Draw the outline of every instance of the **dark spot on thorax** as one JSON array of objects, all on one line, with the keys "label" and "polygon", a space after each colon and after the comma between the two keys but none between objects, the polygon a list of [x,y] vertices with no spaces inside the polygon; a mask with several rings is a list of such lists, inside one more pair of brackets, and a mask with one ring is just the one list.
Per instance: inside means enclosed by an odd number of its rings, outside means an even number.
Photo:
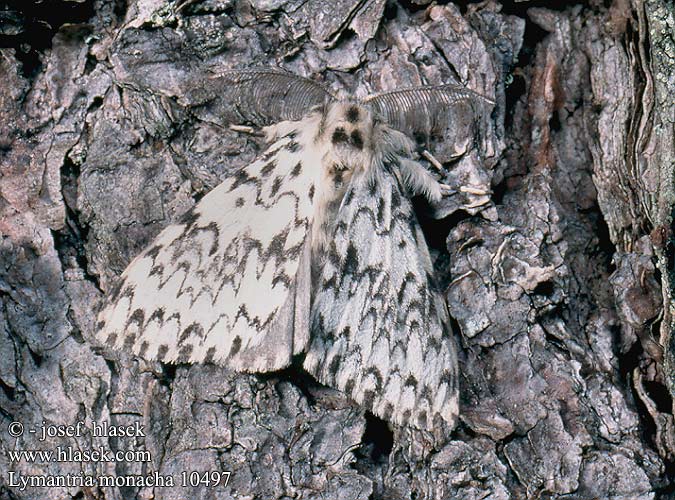
[{"label": "dark spot on thorax", "polygon": [[347,111],[346,116],[347,121],[351,123],[355,123],[358,122],[359,118],[359,110],[357,106],[350,106]]},{"label": "dark spot on thorax", "polygon": [[333,144],[336,144],[346,142],[349,140],[344,128],[340,127],[337,127],[333,133],[332,137],[331,139]]},{"label": "dark spot on thorax", "polygon": [[333,175],[333,182],[335,186],[342,186],[344,180],[343,177],[343,171],[341,170],[334,170]]},{"label": "dark spot on thorax", "polygon": [[360,150],[363,149],[363,139],[361,134],[359,130],[357,129],[356,129],[351,132],[351,142],[353,146]]},{"label": "dark spot on thorax", "polygon": [[332,173],[333,181],[335,186],[341,186],[344,181],[344,172],[348,170],[344,165],[337,164],[333,164],[330,170],[331,175]]}]

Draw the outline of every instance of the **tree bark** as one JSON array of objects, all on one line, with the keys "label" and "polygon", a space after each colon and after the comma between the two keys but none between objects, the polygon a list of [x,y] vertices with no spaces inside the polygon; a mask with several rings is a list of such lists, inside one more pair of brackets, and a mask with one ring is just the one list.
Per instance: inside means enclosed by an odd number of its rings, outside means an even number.
[{"label": "tree bark", "polygon": [[[672,396],[675,392],[675,342],[673,316],[675,123],[674,16],[673,2],[630,0],[551,7],[493,1],[464,5],[386,0],[57,0],[28,3],[0,1],[0,305],[0,499],[120,498],[487,499],[557,498],[649,499],[675,496],[675,437]],[[257,138],[234,131],[221,108],[228,94],[209,78],[222,69],[272,66],[320,81],[339,94],[357,96],[422,84],[460,83],[497,101],[492,115],[469,124],[453,123],[448,134],[426,145],[444,166],[443,182],[473,188],[457,203],[449,200],[420,215],[446,295],[460,351],[461,418],[453,433],[433,436],[388,425],[332,389],[322,387],[298,367],[263,376],[239,374],[212,365],[166,366],[103,350],[93,341],[97,308],[127,264],[165,227],[236,169],[250,163],[263,145]],[[142,452],[117,461],[12,457],[10,452],[59,449],[73,453],[96,450]],[[77,426],[78,436],[40,436],[43,426]],[[133,428],[130,436],[96,436],[102,423]],[[71,485],[21,487],[21,480],[68,481]],[[192,471],[230,472],[229,477],[214,474],[193,485]],[[144,485],[155,472],[175,486]],[[103,476],[118,480],[114,487],[99,484]]]}]

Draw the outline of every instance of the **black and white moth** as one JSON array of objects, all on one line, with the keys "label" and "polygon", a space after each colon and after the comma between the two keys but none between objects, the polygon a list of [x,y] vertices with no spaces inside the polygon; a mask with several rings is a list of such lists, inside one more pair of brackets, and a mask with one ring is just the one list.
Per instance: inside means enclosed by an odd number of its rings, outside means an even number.
[{"label": "black and white moth", "polygon": [[443,117],[442,109],[460,100],[479,99],[478,95],[456,86],[424,87],[384,94],[359,101],[337,99],[317,83],[275,71],[232,71],[219,76],[239,115],[278,122],[264,129],[271,146],[253,163],[235,173],[210,192],[177,223],[166,227],[148,248],[130,263],[100,314],[97,337],[109,346],[130,351],[144,358],[168,362],[212,362],[243,372],[265,372],[287,368],[295,355],[304,353],[303,367],[322,383],[344,392],[373,413],[393,423],[431,430],[443,420],[453,426],[458,412],[457,360],[445,302],[434,282],[429,252],[409,198],[417,193],[435,202],[442,198],[444,187],[413,158],[413,142],[403,133],[431,127]]}]

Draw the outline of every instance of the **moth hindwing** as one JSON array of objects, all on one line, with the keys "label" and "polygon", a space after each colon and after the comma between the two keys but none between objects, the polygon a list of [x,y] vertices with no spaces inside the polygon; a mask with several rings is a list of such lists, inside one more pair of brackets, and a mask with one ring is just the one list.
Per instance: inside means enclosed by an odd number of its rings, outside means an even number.
[{"label": "moth hindwing", "polygon": [[146,358],[169,362],[215,362],[239,371],[264,372],[287,367],[295,354],[305,353],[304,368],[321,382],[342,391],[379,416],[396,423],[431,430],[443,420],[452,425],[458,412],[457,361],[445,303],[434,283],[428,249],[408,196],[419,193],[435,200],[441,196],[439,185],[411,156],[412,143],[403,135],[376,118],[369,107],[353,102],[335,100],[308,112],[301,121],[284,121],[265,129],[273,144],[253,163],[223,181],[177,223],[164,228],[151,245],[130,263],[99,317],[98,338],[114,348],[127,350]]}]

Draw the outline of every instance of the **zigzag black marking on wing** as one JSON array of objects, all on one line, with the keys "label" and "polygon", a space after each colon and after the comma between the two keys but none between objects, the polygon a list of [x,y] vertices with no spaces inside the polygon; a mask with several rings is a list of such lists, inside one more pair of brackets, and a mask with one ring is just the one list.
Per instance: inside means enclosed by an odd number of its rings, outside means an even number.
[{"label": "zigzag black marking on wing", "polygon": [[[221,280],[219,289],[212,295],[211,302],[215,303],[221,290],[228,284],[235,284],[235,278],[242,275],[237,273],[229,275],[223,271],[226,265],[234,263],[246,264],[253,250],[258,250],[257,259],[260,263],[255,278],[260,278],[268,261],[274,257],[278,260],[297,257],[302,250],[302,242],[285,249],[283,244],[291,228],[287,226],[273,240],[271,244],[265,248],[260,241],[253,238],[236,238],[229,243],[222,254],[222,259],[210,258],[208,266],[203,266],[203,260],[201,251],[191,252],[201,248],[192,244],[199,232],[213,232],[213,245],[217,246],[221,240],[218,228],[212,223],[204,227],[193,227],[189,232],[184,232],[173,241],[179,245],[172,245],[173,251],[172,260],[181,262],[169,274],[159,273],[159,284],[158,289],[162,289],[181,271],[185,271],[185,275],[181,282],[177,298],[192,291],[191,287],[186,287],[186,281],[191,272],[195,275],[201,277],[206,274],[218,276]],[[296,193],[288,191],[279,194],[275,200],[277,204],[282,197],[288,196],[295,200],[296,214],[299,198]],[[210,289],[203,285],[197,294],[191,298],[191,305]],[[236,253],[229,257],[229,250],[241,245],[246,251],[242,254]],[[295,227],[302,225],[303,221],[294,217],[293,222]],[[263,208],[270,208],[273,204],[262,204]],[[152,260],[154,269],[156,266],[156,256]],[[189,259],[180,261],[187,253]],[[291,279],[286,276],[282,278],[287,282]],[[196,263],[193,256],[198,258]],[[303,224],[308,225],[306,219]],[[184,244],[189,247],[183,249]]]},{"label": "zigzag black marking on wing", "polygon": [[[445,309],[439,309],[435,302],[441,301],[431,275],[431,261],[411,204],[403,194],[395,173],[387,167],[372,178],[355,179],[346,194],[336,221],[334,237],[325,260],[313,307],[311,343],[304,366],[323,383],[340,388],[379,415],[404,425],[409,419],[417,427],[429,429],[440,412],[450,423],[456,412],[456,360]],[[419,345],[418,360],[410,351]],[[447,396],[436,400],[436,393]]]},{"label": "zigzag black marking on wing", "polygon": [[[236,297],[246,279],[249,283],[262,280],[263,273],[271,274],[270,286],[286,290],[291,288],[294,277],[287,274],[286,264],[300,259],[312,212],[308,210],[308,193],[313,187],[306,177],[299,176],[305,152],[299,144],[294,148],[298,153],[289,152],[285,146],[297,136],[293,132],[271,146],[261,159],[244,168],[207,196],[214,195],[208,205],[200,203],[182,217],[180,223],[169,227],[158,236],[156,243],[137,258],[128,269],[116,290],[114,303],[109,306],[107,319],[114,318],[114,325],[106,332],[105,316],[100,325],[104,340],[113,345],[136,343],[139,351],[147,352],[151,345],[157,356],[175,353],[172,349],[181,349],[182,357],[192,349],[192,342],[209,336],[220,323],[232,325],[239,320],[246,321],[253,331],[261,331],[269,326],[282,303],[275,303],[258,318],[258,313],[249,313],[245,305],[234,311],[196,318],[188,311],[198,303],[200,308],[211,306],[214,313],[224,290]],[[230,221],[226,212],[218,213],[218,198],[224,195],[229,201],[224,205],[240,210],[255,210],[255,220],[264,220],[268,211],[272,218],[280,205],[286,212],[267,230],[265,242],[256,238],[257,229],[249,226],[241,218]],[[169,315],[165,314],[165,304],[160,300],[155,309],[150,299],[137,299],[137,294],[143,285],[143,272],[153,279],[153,287],[159,295],[169,285],[171,292],[164,292],[165,300],[170,297],[181,300],[181,310]],[[148,344],[145,332],[151,325],[155,336],[171,323],[169,330],[175,337],[157,350],[157,342]],[[292,236],[294,243],[287,245],[288,238]],[[126,323],[120,325],[120,319],[126,316]],[[142,317],[134,314],[136,310],[143,312]]]},{"label": "zigzag black marking on wing", "polygon": [[[342,289],[346,281],[355,281],[360,284],[369,283],[368,289],[373,303],[377,300],[386,300],[389,296],[390,277],[385,274],[377,287],[373,287],[379,283],[373,278],[384,273],[380,266],[368,266],[359,272],[354,271],[352,263],[343,262],[342,267],[335,272],[338,282],[333,286]],[[411,223],[416,226],[416,219],[411,210],[401,210],[392,214],[391,228],[382,228],[382,224],[376,224],[376,217],[370,207],[364,205],[356,211],[353,221],[354,225],[358,224],[360,218],[364,218],[375,230],[375,236],[382,238],[389,238],[403,226],[411,227]],[[413,273],[407,272],[397,295],[398,302],[403,300],[405,287],[416,283],[417,293],[422,299],[410,301],[402,316],[397,317],[398,326],[404,326],[408,324],[408,319],[414,311],[424,315],[428,313],[427,307],[431,302],[428,292],[429,284],[418,282],[418,278]],[[336,263],[341,259],[334,245],[331,245],[331,260]],[[336,231],[346,237],[345,233],[347,228],[343,225]],[[375,311],[376,316],[382,311]],[[350,260],[348,256],[346,260]]]}]

